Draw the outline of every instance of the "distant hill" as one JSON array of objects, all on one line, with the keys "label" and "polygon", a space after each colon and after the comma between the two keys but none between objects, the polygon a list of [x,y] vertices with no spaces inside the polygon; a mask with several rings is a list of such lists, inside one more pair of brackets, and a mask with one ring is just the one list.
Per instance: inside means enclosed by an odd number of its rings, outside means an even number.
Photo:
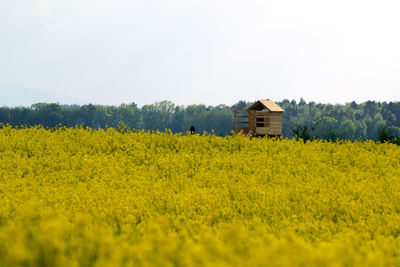
[{"label": "distant hill", "polygon": [[19,87],[10,85],[0,84],[0,107],[3,106],[13,107],[18,106],[30,106],[35,103],[44,102],[49,103],[72,104],[84,104],[89,102],[82,99],[43,92]]}]

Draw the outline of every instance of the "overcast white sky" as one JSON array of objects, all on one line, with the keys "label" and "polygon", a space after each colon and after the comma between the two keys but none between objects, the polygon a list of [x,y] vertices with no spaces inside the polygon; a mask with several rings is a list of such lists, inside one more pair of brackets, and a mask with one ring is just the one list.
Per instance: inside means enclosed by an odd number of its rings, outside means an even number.
[{"label": "overcast white sky", "polygon": [[275,100],[304,98],[308,101],[339,103],[370,100],[385,101],[400,101],[400,1],[340,1],[336,1],[200,0],[67,0],[0,0],[0,83],[61,95],[86,99],[94,103],[115,104],[135,102],[140,105],[167,99],[177,104],[232,104],[241,99],[251,101],[261,98],[269,98]]}]

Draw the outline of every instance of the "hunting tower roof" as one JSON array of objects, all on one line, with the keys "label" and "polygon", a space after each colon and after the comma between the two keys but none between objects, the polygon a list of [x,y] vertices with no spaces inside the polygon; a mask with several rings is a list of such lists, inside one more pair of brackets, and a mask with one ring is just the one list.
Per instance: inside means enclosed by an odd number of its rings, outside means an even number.
[{"label": "hunting tower roof", "polygon": [[272,112],[284,112],[284,110],[278,105],[273,101],[269,100],[258,100],[258,101],[248,108],[248,110],[262,110],[265,108]]}]

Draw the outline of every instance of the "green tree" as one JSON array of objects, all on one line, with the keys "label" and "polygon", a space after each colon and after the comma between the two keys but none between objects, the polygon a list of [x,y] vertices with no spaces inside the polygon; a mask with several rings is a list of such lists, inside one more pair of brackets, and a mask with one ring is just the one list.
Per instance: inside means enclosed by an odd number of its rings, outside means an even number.
[{"label": "green tree", "polygon": [[324,116],[315,123],[315,128],[313,132],[314,136],[322,139],[333,140],[337,138],[338,136],[337,125],[338,127],[338,121],[334,118]]},{"label": "green tree", "polygon": [[339,128],[339,138],[344,139],[354,139],[356,131],[356,127],[353,121],[351,120],[346,120],[342,122]]}]

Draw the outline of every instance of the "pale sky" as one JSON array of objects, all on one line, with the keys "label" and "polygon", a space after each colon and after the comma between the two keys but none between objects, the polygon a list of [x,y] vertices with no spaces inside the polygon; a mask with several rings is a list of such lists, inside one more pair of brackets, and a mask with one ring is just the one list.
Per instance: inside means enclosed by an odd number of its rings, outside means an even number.
[{"label": "pale sky", "polygon": [[225,104],[230,105],[240,100],[250,101],[267,98],[277,100],[303,98],[307,101],[327,103],[361,102],[366,100],[387,101],[400,101],[400,1],[340,1],[327,1],[209,0],[67,0],[0,0],[0,83],[68,97],[84,99],[93,103],[115,105],[134,102],[140,106],[162,100],[168,100],[180,105],[203,103],[207,105]]}]

